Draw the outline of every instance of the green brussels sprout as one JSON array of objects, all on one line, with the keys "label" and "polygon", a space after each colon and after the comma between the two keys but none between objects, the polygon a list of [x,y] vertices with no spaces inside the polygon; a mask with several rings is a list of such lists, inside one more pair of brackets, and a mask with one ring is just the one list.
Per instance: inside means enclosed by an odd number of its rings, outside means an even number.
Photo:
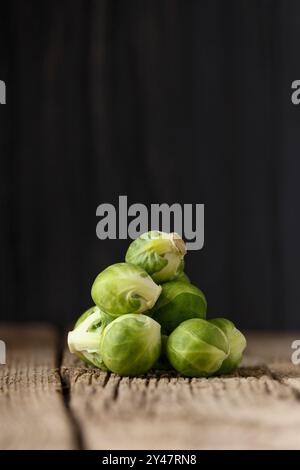
[{"label": "green brussels sprout", "polygon": [[175,279],[183,270],[183,258],[186,253],[186,249],[185,244],[181,237],[176,233],[172,233],[168,234],[163,232],[155,231],[151,231],[143,234],[131,243],[126,254],[126,262],[139,266],[152,276],[153,280],[158,283],[161,283]]},{"label": "green brussels sprout", "polygon": [[193,318],[206,318],[207,303],[203,292],[195,286],[189,283],[179,281],[175,280],[162,284],[162,291],[160,297],[151,311],[147,313],[161,325],[163,334],[169,335],[179,324],[186,320]]},{"label": "green brussels sprout", "polygon": [[225,359],[220,368],[217,372],[220,374],[226,374],[231,372],[238,367],[242,359],[243,352],[247,345],[246,340],[244,336],[235,326],[231,321],[224,318],[216,318],[209,321],[218,327],[223,331],[227,338],[229,343],[230,351],[229,356]]},{"label": "green brussels sprout", "polygon": [[93,306],[87,310],[81,315],[80,316],[77,320],[73,328],[74,329],[75,329],[88,317],[93,313],[98,312],[100,312],[99,308],[97,306]]},{"label": "green brussels sprout", "polygon": [[188,283],[192,283],[191,282],[189,278],[186,274],[186,273],[182,271],[176,278],[176,281],[184,282]]},{"label": "green brussels sprout", "polygon": [[167,346],[167,356],[171,364],[177,371],[186,376],[193,377],[198,377],[209,376],[215,373],[220,367],[224,360],[228,357],[229,351],[229,345],[226,336],[220,328],[205,320],[197,318],[184,321],[172,332],[168,339]]},{"label": "green brussels sprout", "polygon": [[110,266],[100,273],[96,278],[92,287],[91,294],[94,302],[111,321],[121,315],[132,313],[141,313],[152,308],[160,295],[161,289],[143,269],[132,264],[126,263],[118,263]]},{"label": "green brussels sprout", "polygon": [[102,338],[101,349],[103,360],[107,368],[113,372],[123,376],[130,376],[139,375],[147,372],[155,363],[160,355],[161,349],[161,342],[160,325],[149,317],[142,314],[138,315],[134,314],[127,314],[119,317],[107,325],[104,331]]},{"label": "green brussels sprout", "polygon": [[104,370],[107,370],[102,360],[100,352],[101,344],[101,339],[104,328],[106,324],[106,321],[101,311],[97,306],[93,306],[81,315],[75,324],[73,331],[68,333],[68,344],[70,352],[77,355],[81,360],[90,365],[98,367]]},{"label": "green brussels sprout", "polygon": [[161,353],[158,359],[154,365],[153,368],[159,370],[168,370],[172,369],[172,367],[167,357],[167,346],[168,336],[166,335],[162,335],[161,338]]}]

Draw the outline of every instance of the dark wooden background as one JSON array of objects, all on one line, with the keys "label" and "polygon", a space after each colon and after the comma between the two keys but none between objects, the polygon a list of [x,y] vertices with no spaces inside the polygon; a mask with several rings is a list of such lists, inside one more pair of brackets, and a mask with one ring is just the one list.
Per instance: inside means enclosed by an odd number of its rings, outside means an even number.
[{"label": "dark wooden background", "polygon": [[205,203],[205,246],[202,251],[190,253],[187,260],[187,273],[207,294],[210,315],[227,315],[244,328],[299,328],[300,295],[299,150],[300,109],[290,103],[291,81],[300,78],[300,2],[283,0],[213,1],[137,1],[68,0],[20,1],[1,2],[0,27],[0,78],[7,82],[7,104],[0,107],[1,201],[0,311],[2,320],[48,320],[62,325],[70,321],[91,304],[89,292],[93,277],[108,264],[122,260],[127,241],[99,241],[95,234],[97,206],[103,202],[116,203],[119,194],[127,194],[130,202]]}]

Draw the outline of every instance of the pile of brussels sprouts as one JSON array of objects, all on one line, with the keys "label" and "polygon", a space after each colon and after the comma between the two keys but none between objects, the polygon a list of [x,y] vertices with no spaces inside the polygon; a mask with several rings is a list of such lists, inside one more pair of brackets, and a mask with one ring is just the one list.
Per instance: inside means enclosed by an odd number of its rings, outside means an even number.
[{"label": "pile of brussels sprouts", "polygon": [[180,373],[189,377],[204,377],[232,372],[240,363],[246,344],[245,338],[232,322],[224,318],[206,319],[207,302],[202,291],[192,284],[184,272],[185,243],[178,234],[151,231],[142,235],[131,243],[126,254],[125,262],[111,265],[97,276],[92,286],[91,295],[95,305],[80,316],[73,329],[68,335],[69,350],[90,365],[124,376],[133,376],[146,373],[151,368],[168,370],[173,368]]}]

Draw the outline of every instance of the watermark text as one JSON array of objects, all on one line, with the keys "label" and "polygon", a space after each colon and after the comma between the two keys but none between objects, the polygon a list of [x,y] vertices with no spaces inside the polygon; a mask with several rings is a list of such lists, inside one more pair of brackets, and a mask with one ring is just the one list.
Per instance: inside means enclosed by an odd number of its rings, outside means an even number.
[{"label": "watermark text", "polygon": [[6,85],[4,81],[0,80],[0,104],[6,104]]},{"label": "watermark text", "polygon": [[6,364],[6,345],[4,341],[0,340],[0,365],[2,365]]},{"label": "watermark text", "polygon": [[295,365],[299,365],[300,363],[300,340],[294,340],[291,345],[291,348],[295,350],[292,354],[291,357],[291,362]]},{"label": "watermark text", "polygon": [[151,204],[149,209],[145,204],[139,203],[135,203],[128,206],[127,196],[123,195],[119,197],[119,204],[117,208],[112,204],[108,203],[101,204],[97,207],[96,214],[100,219],[96,227],[96,234],[99,239],[135,239],[143,233],[152,230],[160,230],[168,233],[173,231],[185,238],[187,250],[199,250],[203,248],[204,242],[204,204],[182,204],[176,203],[169,205],[165,203],[159,204]]}]

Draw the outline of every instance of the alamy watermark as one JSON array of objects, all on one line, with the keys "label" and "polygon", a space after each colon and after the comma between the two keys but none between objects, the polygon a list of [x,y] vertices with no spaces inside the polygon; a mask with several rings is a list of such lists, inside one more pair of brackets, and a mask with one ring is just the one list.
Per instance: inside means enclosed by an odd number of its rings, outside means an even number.
[{"label": "alamy watermark", "polygon": [[291,96],[291,100],[294,105],[299,105],[300,103],[300,80],[294,80],[291,85],[291,89],[293,90]]},{"label": "alamy watermark", "polygon": [[0,80],[0,104],[6,104],[6,85],[4,81]]},{"label": "alamy watermark", "polygon": [[0,365],[2,365],[6,364],[6,345],[4,341],[0,340]]},{"label": "alamy watermark", "polygon": [[295,350],[292,354],[291,357],[291,362],[295,365],[299,365],[300,363],[300,340],[294,340],[291,345],[291,348]]},{"label": "alamy watermark", "polygon": [[118,209],[113,204],[107,203],[100,204],[97,208],[96,214],[100,219],[96,227],[96,234],[99,239],[135,239],[143,233],[152,230],[160,230],[164,232],[169,232],[174,231],[184,238],[185,238],[187,250],[199,250],[203,248],[204,242],[204,204],[182,204],[176,203],[169,205],[165,203],[159,204],[151,204],[150,209],[145,205],[141,203],[135,203],[128,206],[127,196],[123,195],[119,197]]}]

